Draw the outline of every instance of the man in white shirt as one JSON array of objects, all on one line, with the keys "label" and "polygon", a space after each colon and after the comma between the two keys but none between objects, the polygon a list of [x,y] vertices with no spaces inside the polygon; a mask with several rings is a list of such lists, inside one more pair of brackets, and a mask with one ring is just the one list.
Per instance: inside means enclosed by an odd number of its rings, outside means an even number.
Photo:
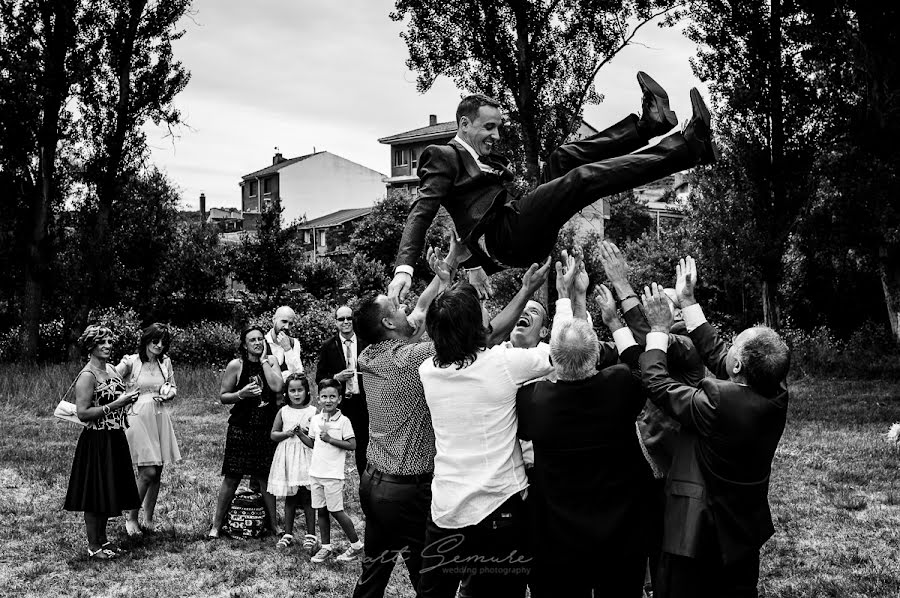
[{"label": "man in white shirt", "polygon": [[[528,519],[523,495],[528,486],[520,445],[517,440],[516,392],[523,384],[553,371],[548,344],[539,344],[536,348],[522,349],[503,344],[487,348],[486,315],[473,286],[460,282],[441,294],[430,306],[426,319],[427,332],[434,342],[435,356],[418,367],[434,430],[436,451],[432,495],[418,596],[454,597],[460,579],[468,578],[468,590],[473,596],[523,597],[531,560],[527,548]],[[568,298],[560,298],[553,329],[572,317]],[[578,271],[573,258],[566,272]]]},{"label": "man in white shirt", "polygon": [[293,309],[287,306],[281,306],[276,310],[272,320],[274,326],[265,334],[265,339],[268,353],[274,355],[279,365],[283,379],[294,373],[304,373],[304,368],[302,362],[299,340],[291,336],[291,329],[296,319],[296,315]]}]

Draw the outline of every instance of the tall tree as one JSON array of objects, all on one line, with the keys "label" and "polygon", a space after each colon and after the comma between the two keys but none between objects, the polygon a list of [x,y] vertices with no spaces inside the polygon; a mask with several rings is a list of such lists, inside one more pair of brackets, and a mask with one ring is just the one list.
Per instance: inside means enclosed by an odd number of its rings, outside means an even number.
[{"label": "tall tree", "polygon": [[11,213],[19,216],[16,239],[21,250],[22,272],[21,316],[23,325],[22,359],[34,359],[37,355],[41,314],[48,271],[51,221],[54,209],[60,200],[57,157],[66,119],[65,107],[73,77],[71,64],[76,44],[76,18],[79,7],[76,0],[34,0],[18,2],[3,2],[0,6],[0,176],[11,193],[6,200],[13,203]]},{"label": "tall tree", "polygon": [[188,83],[190,75],[173,54],[172,43],[184,34],[177,23],[190,7],[190,0],[115,0],[104,3],[90,3],[84,21],[87,43],[89,75],[81,81],[77,92],[82,116],[80,120],[84,180],[91,189],[96,206],[90,226],[93,232],[85,248],[85,259],[98,266],[88,271],[74,327],[80,329],[88,312],[109,285],[109,268],[98,265],[110,263],[110,220],[116,216],[112,208],[125,180],[139,168],[146,155],[146,140],[142,127],[146,122],[164,123],[171,127],[181,122],[181,114],[173,105],[174,98]]},{"label": "tall tree", "polygon": [[[694,19],[687,36],[704,46],[693,64],[699,79],[712,81],[710,88],[717,107],[718,125],[725,150],[724,162],[733,172],[733,178],[743,181],[740,195],[731,197],[736,202],[746,202],[750,216],[743,226],[752,227],[762,240],[757,246],[759,253],[753,256],[758,266],[761,302],[764,320],[769,326],[778,326],[777,293],[782,271],[782,260],[789,236],[810,193],[809,177],[818,133],[817,115],[809,109],[815,96],[814,87],[793,58],[801,49],[796,29],[803,27],[795,5],[791,5],[792,14],[784,14],[787,9],[779,0],[751,0],[739,3],[700,0],[692,3]],[[721,169],[706,169],[709,176],[719,176]]]},{"label": "tall tree", "polygon": [[[639,28],[655,17],[669,12],[681,3],[666,0],[603,2],[592,0],[464,0],[452,2],[444,0],[397,0],[391,19],[407,22],[407,31],[401,34],[409,50],[408,67],[418,72],[417,83],[419,91],[426,92],[440,75],[450,77],[461,90],[487,94],[501,101],[515,129],[512,137],[518,137],[524,154],[518,156],[526,181],[533,185],[538,179],[540,161],[578,128],[584,104],[603,100],[593,84],[598,71],[631,42]],[[518,147],[510,145],[507,150],[518,151]]]},{"label": "tall tree", "polygon": [[896,5],[868,0],[840,0],[824,3],[807,0],[796,0],[807,14],[805,31],[808,37],[803,57],[810,78],[818,81],[819,93],[816,104],[825,131],[817,169],[819,183],[813,212],[819,227],[807,227],[804,243],[810,256],[831,255],[841,264],[852,264],[858,271],[873,267],[881,287],[888,318],[894,338],[900,344],[900,208],[896,199],[900,193],[900,149],[896,141],[900,132],[900,37],[896,25],[900,10]]}]

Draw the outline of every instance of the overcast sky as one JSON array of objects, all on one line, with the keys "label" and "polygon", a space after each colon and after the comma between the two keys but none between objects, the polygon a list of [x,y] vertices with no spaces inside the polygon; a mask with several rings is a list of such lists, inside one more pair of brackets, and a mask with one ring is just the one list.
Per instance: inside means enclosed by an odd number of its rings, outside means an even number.
[{"label": "overcast sky", "polygon": [[[153,161],[180,187],[185,208],[197,209],[199,193],[205,192],[208,206],[240,206],[239,177],[270,164],[276,145],[286,158],[326,150],[383,173],[389,170],[389,148],[377,142],[378,138],[427,125],[428,114],[436,114],[439,122],[452,120],[461,94],[449,79],[441,78],[424,96],[415,90],[415,73],[406,69],[407,48],[399,36],[404,24],[390,21],[393,0],[255,0],[194,0],[193,15],[184,21],[185,36],[175,44],[175,54],[192,74],[189,85],[175,100],[187,125],[179,129],[177,138],[166,137],[167,131],[147,126]],[[597,88],[606,101],[584,109],[585,120],[599,129],[641,108],[635,72],[644,69],[669,91],[671,105],[682,121],[690,116],[689,88],[696,85],[708,99],[706,87],[693,76],[688,60],[695,52],[694,45],[683,37],[680,29],[662,29],[648,24],[639,33],[635,44],[622,52],[597,76]]]}]

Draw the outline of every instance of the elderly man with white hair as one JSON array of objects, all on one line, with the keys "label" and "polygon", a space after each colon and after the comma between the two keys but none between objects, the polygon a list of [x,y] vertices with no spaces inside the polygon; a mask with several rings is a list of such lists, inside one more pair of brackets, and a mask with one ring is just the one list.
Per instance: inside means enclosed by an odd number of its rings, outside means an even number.
[{"label": "elderly man with white hair", "polygon": [[290,306],[282,306],[277,308],[272,318],[273,326],[266,334],[265,338],[268,354],[274,355],[280,367],[282,377],[286,380],[292,373],[305,373],[301,357],[301,349],[298,339],[291,336],[291,329],[296,320],[296,314]]},{"label": "elderly man with white hair", "polygon": [[535,456],[532,490],[537,511],[532,596],[608,596],[641,598],[647,554],[645,512],[653,477],[650,467],[644,458],[635,429],[635,418],[643,407],[644,398],[639,379],[631,372],[641,352],[630,330],[620,321],[612,294],[602,285],[600,301],[602,318],[612,332],[623,363],[597,371],[600,343],[586,316],[587,274],[582,269],[574,280],[570,292],[575,318],[554,326],[550,349],[558,380],[555,384],[544,380],[522,388],[517,395],[520,437],[533,440]]}]

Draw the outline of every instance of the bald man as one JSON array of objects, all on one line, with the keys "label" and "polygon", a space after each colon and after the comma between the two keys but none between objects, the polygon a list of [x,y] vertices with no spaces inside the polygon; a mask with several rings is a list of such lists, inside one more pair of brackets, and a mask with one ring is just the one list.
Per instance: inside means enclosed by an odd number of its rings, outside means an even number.
[{"label": "bald man", "polygon": [[276,310],[272,320],[274,326],[265,335],[268,353],[275,356],[281,369],[283,379],[294,373],[303,373],[304,369],[301,358],[301,350],[298,339],[291,337],[291,329],[296,319],[296,315],[293,309],[287,306],[281,306]]}]

